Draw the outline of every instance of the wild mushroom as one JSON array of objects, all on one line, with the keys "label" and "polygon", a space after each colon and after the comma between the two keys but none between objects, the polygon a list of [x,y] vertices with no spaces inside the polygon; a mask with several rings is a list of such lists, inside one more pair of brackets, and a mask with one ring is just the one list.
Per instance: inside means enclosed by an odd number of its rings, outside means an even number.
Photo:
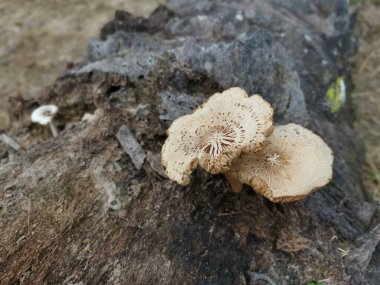
[{"label": "wild mushroom", "polygon": [[295,124],[287,124],[289,125],[276,126],[272,134],[268,138],[268,144],[262,150],[244,155],[234,161],[230,170],[230,175],[234,175],[242,182],[248,184],[257,192],[274,202],[289,202],[299,200],[303,198],[315,190],[327,184],[332,179],[332,173],[333,155],[331,150],[323,140],[319,136],[299,125]]},{"label": "wild mushroom", "polygon": [[167,131],[168,137],[162,148],[162,163],[165,168],[168,177],[182,185],[187,185],[190,181],[191,172],[199,165],[207,171],[213,174],[227,171],[233,159],[237,158],[242,153],[258,150],[264,146],[266,138],[272,131],[273,110],[268,102],[263,99],[258,95],[249,96],[242,88],[231,88],[221,93],[217,93],[212,96],[192,114],[183,116],[175,120]]},{"label": "wild mushroom", "polygon": [[52,105],[43,105],[34,110],[31,115],[31,120],[36,123],[43,125],[45,125],[49,124],[49,126],[54,137],[58,136],[58,131],[53,122],[54,117],[58,111],[58,107],[56,105],[50,104]]}]

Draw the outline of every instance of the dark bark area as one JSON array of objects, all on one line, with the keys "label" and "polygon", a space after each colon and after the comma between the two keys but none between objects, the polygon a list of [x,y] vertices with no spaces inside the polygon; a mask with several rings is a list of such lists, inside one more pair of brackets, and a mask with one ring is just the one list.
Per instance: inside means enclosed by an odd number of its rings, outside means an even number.
[{"label": "dark bark area", "polygon": [[[173,0],[167,6],[161,6],[147,19],[137,18],[125,12],[117,12],[114,20],[103,27],[100,40],[94,40],[89,44],[86,61],[69,68],[53,85],[42,92],[37,102],[18,99],[13,100],[15,125],[13,136],[23,145],[24,150],[17,152],[0,144],[1,163],[0,168],[0,284],[302,284],[312,280],[330,279],[329,284],[377,284],[380,279],[379,207],[367,200],[361,185],[362,146],[351,126],[354,119],[349,94],[351,86],[349,74],[350,58],[355,52],[355,39],[352,34],[355,14],[349,13],[347,1],[231,1]],[[315,131],[331,146],[335,154],[334,179],[330,184],[303,201],[287,204],[273,204],[246,187],[242,193],[233,194],[222,176],[212,176],[200,170],[195,172],[192,184],[182,188],[164,177],[158,156],[170,122],[179,116],[188,113],[208,96],[232,86],[244,87],[249,94],[260,93],[274,105],[277,123],[297,122]],[[30,124],[27,117],[36,104],[56,103],[61,110],[56,120],[61,132],[59,137],[52,139],[45,128]],[[326,93],[336,82],[341,77],[347,91],[338,98],[338,110],[332,108]],[[97,111],[90,120],[79,120],[86,113]]]}]

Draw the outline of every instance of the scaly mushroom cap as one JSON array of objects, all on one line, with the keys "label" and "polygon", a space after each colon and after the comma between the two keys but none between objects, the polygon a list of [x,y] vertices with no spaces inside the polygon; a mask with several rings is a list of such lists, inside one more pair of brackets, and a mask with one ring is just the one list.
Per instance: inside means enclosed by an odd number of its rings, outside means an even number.
[{"label": "scaly mushroom cap", "polygon": [[31,115],[31,120],[42,125],[46,125],[51,122],[55,115],[58,111],[58,107],[55,105],[42,105],[33,111]]},{"label": "scaly mushroom cap", "polygon": [[242,182],[250,185],[257,192],[274,202],[289,202],[302,199],[313,191],[327,184],[332,179],[332,173],[333,155],[331,150],[327,145],[319,136],[297,124],[287,124],[289,125],[276,126],[272,134],[268,139],[268,143],[265,148],[255,153],[249,153],[234,161],[230,170],[236,173]]},{"label": "scaly mushroom cap", "polygon": [[190,173],[199,165],[207,171],[214,174],[228,170],[232,160],[240,156],[242,152],[254,151],[263,147],[267,136],[273,131],[273,110],[268,103],[258,95],[248,97],[247,93],[240,88],[231,88],[221,93],[217,93],[210,97],[208,101],[201,106],[192,114],[181,117],[174,121],[168,130],[168,137],[162,149],[162,163],[166,170],[168,177],[182,185],[187,185],[190,181]]}]

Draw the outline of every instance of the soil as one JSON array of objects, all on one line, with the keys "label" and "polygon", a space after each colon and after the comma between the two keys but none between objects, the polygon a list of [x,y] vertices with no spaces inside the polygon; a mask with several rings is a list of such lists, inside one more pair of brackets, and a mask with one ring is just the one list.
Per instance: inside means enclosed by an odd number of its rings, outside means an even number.
[{"label": "soil", "polygon": [[37,0],[31,1],[17,0],[0,1],[0,36],[2,44],[0,46],[0,130],[9,127],[8,116],[6,111],[9,107],[8,97],[20,95],[26,98],[30,98],[36,95],[43,87],[51,84],[58,76],[65,65],[80,60],[91,37],[96,37],[104,24],[112,19],[116,10],[125,10],[137,15],[148,16],[164,0],[145,0],[141,1],[129,0],[111,0],[107,1],[95,0],[68,0],[63,2],[56,0]]},{"label": "soil", "polygon": [[357,109],[357,119],[355,124],[355,128],[362,137],[366,148],[366,162],[364,172],[363,180],[365,187],[374,200],[380,202],[380,100],[380,7],[380,3],[375,4],[369,1],[360,9],[357,31],[359,38],[359,51],[356,57],[352,74],[354,79],[355,87],[352,96]]}]

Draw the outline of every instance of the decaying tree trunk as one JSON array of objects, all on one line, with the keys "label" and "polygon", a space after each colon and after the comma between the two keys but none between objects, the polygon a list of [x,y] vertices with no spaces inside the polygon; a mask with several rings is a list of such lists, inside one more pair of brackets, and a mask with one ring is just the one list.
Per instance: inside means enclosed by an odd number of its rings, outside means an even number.
[{"label": "decaying tree trunk", "polygon": [[[380,284],[380,249],[376,247],[380,237],[379,212],[374,204],[366,200],[361,184],[361,166],[364,155],[361,144],[352,128],[353,117],[349,94],[351,88],[349,75],[350,57],[355,51],[355,39],[352,35],[354,15],[349,12],[346,0],[240,1],[173,0],[166,6],[161,6],[147,19],[137,18],[125,12],[117,12],[115,19],[102,28],[101,39],[90,42],[85,62],[71,66],[53,85],[42,92],[37,101],[13,100],[14,130],[10,135],[25,148],[17,152],[1,144],[0,185],[0,284],[304,284],[308,281],[327,279],[326,284]],[[165,139],[165,130],[173,119],[187,113],[210,95],[232,86],[241,86],[251,94],[260,93],[274,105],[277,123],[297,122],[315,131],[333,148],[335,156],[333,182],[301,202],[286,204],[274,204],[256,194],[247,186],[241,194],[233,194],[222,176],[212,176],[200,170],[195,172],[191,186],[181,187],[164,177],[158,154]],[[47,129],[31,124],[26,117],[36,105],[53,102],[61,108],[56,122],[61,131],[59,137],[51,138]],[[86,113],[96,113],[85,120],[79,119]]]}]

